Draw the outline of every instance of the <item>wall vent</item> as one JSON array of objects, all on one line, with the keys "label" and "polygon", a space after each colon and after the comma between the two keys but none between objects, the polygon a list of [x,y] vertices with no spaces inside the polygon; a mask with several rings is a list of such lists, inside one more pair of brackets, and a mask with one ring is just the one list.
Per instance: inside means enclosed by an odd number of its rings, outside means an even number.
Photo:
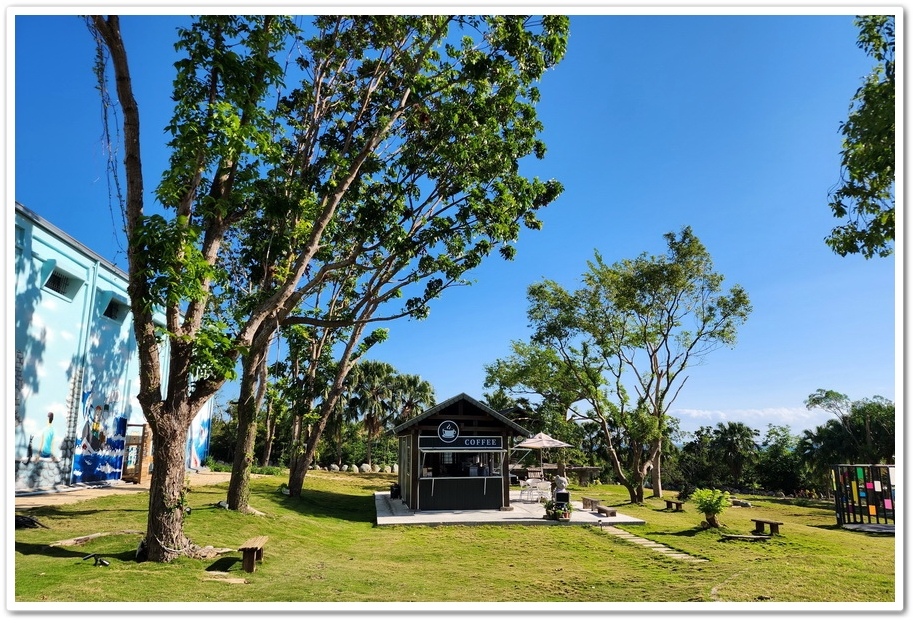
[{"label": "wall vent", "polygon": [[70,288],[70,278],[62,273],[55,270],[48,278],[45,284],[47,288],[62,295],[67,296]]}]

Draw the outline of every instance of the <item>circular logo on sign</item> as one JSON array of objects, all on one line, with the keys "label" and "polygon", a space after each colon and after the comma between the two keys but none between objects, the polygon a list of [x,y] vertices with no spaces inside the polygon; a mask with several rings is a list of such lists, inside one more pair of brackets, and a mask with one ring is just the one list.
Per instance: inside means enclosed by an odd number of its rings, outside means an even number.
[{"label": "circular logo on sign", "polygon": [[446,443],[450,443],[454,441],[458,438],[458,427],[452,420],[446,420],[439,425],[437,433],[440,440]]}]

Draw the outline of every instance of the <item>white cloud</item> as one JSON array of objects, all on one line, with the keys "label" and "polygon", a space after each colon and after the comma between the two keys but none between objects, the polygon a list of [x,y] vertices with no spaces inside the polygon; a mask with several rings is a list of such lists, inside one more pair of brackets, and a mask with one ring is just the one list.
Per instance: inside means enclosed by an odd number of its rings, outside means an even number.
[{"label": "white cloud", "polygon": [[714,426],[718,423],[733,422],[740,422],[765,434],[768,425],[789,426],[793,434],[800,434],[806,429],[812,429],[822,424],[832,416],[821,410],[809,410],[804,407],[768,407],[756,409],[706,410],[698,409],[672,409],[669,414],[679,419],[681,429],[691,433],[701,426]]}]

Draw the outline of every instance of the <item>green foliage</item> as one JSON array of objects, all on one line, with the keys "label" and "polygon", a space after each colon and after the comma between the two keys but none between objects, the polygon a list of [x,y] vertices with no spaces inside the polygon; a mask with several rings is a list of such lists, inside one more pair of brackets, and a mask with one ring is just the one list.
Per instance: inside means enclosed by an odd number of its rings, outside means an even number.
[{"label": "green foliage", "polygon": [[190,365],[193,376],[197,378],[216,378],[228,380],[234,380],[237,375],[234,351],[237,345],[234,337],[229,334],[229,327],[226,323],[213,319],[205,319],[198,332],[196,341],[194,339]]},{"label": "green foliage", "polygon": [[809,464],[823,471],[830,463],[893,463],[896,451],[895,436],[896,425],[895,418],[896,412],[894,403],[881,396],[851,402],[847,395],[833,390],[819,389],[808,397],[806,403],[807,409],[821,409],[832,415],[833,419],[813,431],[806,430],[801,441],[802,450]]},{"label": "green foliage", "polygon": [[759,431],[739,422],[718,423],[713,431],[711,442],[711,451],[716,460],[721,462],[727,468],[728,484],[733,487],[740,488],[747,484],[748,477],[753,478],[753,467],[757,459],[758,447],[756,441]]},{"label": "green foliage", "polygon": [[642,255],[608,265],[597,250],[577,290],[569,291],[555,281],[547,280],[528,286],[528,319],[533,330],[530,343],[512,342],[512,355],[486,367],[486,385],[512,394],[536,396],[542,405],[580,422],[589,421],[596,424],[606,456],[618,479],[632,491],[633,501],[642,500],[642,487],[650,466],[675,427],[667,414],[686,379],[686,369],[719,347],[735,345],[738,327],[745,322],[752,308],[747,293],[737,285],[723,292],[723,276],[714,272],[711,257],[689,227],[665,235],[668,252],[661,256]]},{"label": "green foliage", "polygon": [[[155,191],[161,210],[150,217],[144,203],[138,112],[118,16],[93,16],[88,22],[110,51],[123,113],[131,299],[149,313],[137,316],[142,386],[140,396],[146,417],[164,420],[154,431],[183,430],[172,421],[213,395],[231,375],[236,361],[261,362],[275,330],[286,324],[305,324],[342,331],[329,337],[310,358],[316,361],[339,340],[359,340],[366,323],[406,316],[426,317],[430,303],[449,287],[469,283],[462,277],[495,251],[510,260],[522,227],[540,228],[537,212],[560,196],[562,184],[523,175],[519,164],[530,156],[544,158],[536,82],[566,54],[567,16],[320,15],[306,35],[291,16],[200,15],[178,33],[173,115],[167,127],[170,161]],[[298,389],[302,414],[317,413],[316,404],[326,398],[316,427],[300,426],[289,448],[291,462],[310,453],[334,405],[339,386],[322,398],[318,375],[303,374],[311,386]],[[161,388],[152,310],[161,306],[165,315],[172,371]],[[254,437],[256,411],[246,399],[239,415],[238,443],[247,446]],[[379,328],[355,345],[357,359],[386,336]],[[240,383],[245,392],[257,386],[260,367],[254,364]],[[181,535],[156,535],[156,543],[180,543]],[[236,454],[252,455],[254,447],[238,448]],[[299,317],[301,301],[315,299]],[[151,522],[151,530],[173,528]]]},{"label": "green foliage", "polygon": [[846,219],[846,224],[835,227],[826,239],[828,246],[840,256],[859,253],[868,258],[875,256],[885,257],[892,253],[895,236],[895,155],[896,146],[895,123],[895,21],[893,15],[868,15],[856,17],[856,23],[860,30],[858,46],[878,62],[851,101],[849,119],[839,127],[843,136],[842,161],[843,179],[831,196],[830,207],[835,218]]},{"label": "green foliage", "polygon": [[731,506],[730,497],[727,492],[714,489],[698,488],[691,494],[690,499],[695,505],[698,511],[708,517],[718,515]]},{"label": "green foliage", "polygon": [[756,481],[763,489],[771,491],[780,491],[787,494],[793,494],[803,487],[803,472],[801,454],[795,451],[799,443],[799,437],[791,434],[789,426],[778,426],[770,424],[759,451],[756,463]]},{"label": "green foliage", "polygon": [[208,455],[204,462],[205,467],[214,472],[232,472],[232,463],[218,460],[211,455]]}]

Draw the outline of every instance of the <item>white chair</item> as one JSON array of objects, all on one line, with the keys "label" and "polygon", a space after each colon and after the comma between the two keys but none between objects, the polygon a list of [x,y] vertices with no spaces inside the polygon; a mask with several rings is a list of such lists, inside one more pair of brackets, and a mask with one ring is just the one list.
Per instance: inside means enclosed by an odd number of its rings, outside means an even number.
[{"label": "white chair", "polygon": [[537,496],[537,501],[548,500],[552,498],[552,484],[548,481],[541,481],[536,484]]},{"label": "white chair", "polygon": [[520,494],[520,501],[539,501],[539,490],[538,488],[539,484],[543,482],[539,479],[534,478],[530,478],[522,482],[522,486]]}]

